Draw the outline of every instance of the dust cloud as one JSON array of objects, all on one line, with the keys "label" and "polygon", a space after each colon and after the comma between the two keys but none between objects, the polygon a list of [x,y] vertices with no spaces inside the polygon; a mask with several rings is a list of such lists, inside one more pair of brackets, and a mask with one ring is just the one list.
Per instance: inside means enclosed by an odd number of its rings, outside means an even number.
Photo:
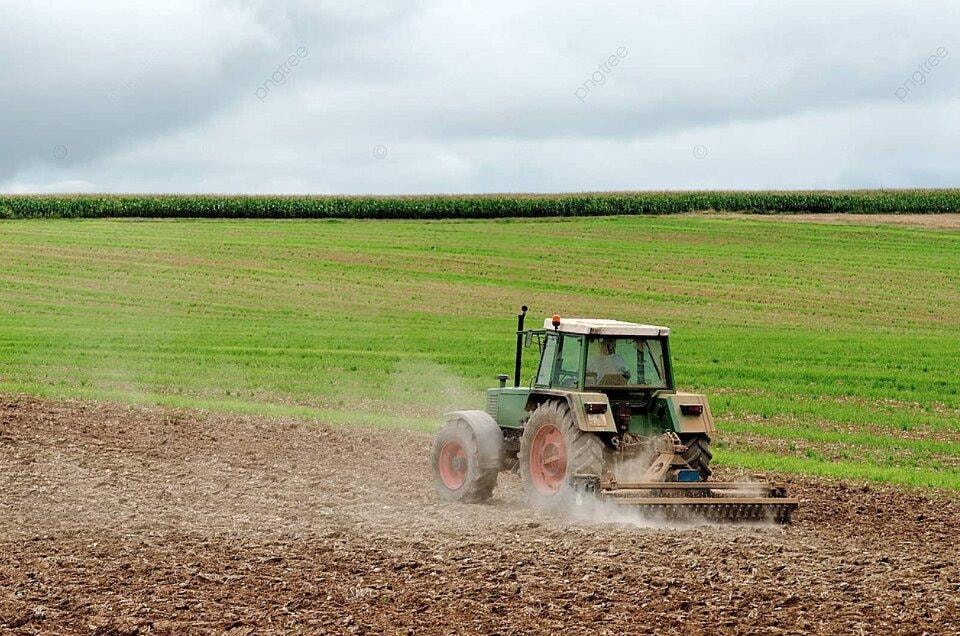
[{"label": "dust cloud", "polygon": [[444,366],[428,360],[406,360],[399,363],[392,372],[384,397],[386,408],[396,415],[414,417],[435,422],[438,428],[442,423],[443,414],[453,410],[483,409],[483,391],[467,383],[463,378]]}]

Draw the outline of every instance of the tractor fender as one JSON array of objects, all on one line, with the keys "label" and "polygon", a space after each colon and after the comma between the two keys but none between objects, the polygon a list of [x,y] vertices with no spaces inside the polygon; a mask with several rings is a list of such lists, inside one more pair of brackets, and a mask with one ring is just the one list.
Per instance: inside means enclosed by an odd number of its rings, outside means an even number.
[{"label": "tractor fender", "polygon": [[[658,395],[658,399],[662,400],[662,416],[676,433],[701,433],[709,435],[715,432],[716,428],[707,398],[703,395],[687,393],[667,393]],[[688,405],[700,406],[700,414],[686,414],[681,407]]]},{"label": "tractor fender", "polygon": [[[526,410],[531,412],[544,402],[548,400],[561,400],[565,401],[579,429],[588,432],[617,432],[615,421],[607,396],[602,393],[567,391],[550,389],[548,390],[537,390],[531,393],[527,401]],[[601,403],[607,405],[603,413],[587,414],[585,403]]]},{"label": "tractor fender", "polygon": [[504,454],[504,439],[502,431],[493,418],[487,412],[480,410],[462,410],[445,413],[444,418],[446,422],[459,421],[463,422],[471,428],[478,445],[481,467],[499,470],[502,466]]}]

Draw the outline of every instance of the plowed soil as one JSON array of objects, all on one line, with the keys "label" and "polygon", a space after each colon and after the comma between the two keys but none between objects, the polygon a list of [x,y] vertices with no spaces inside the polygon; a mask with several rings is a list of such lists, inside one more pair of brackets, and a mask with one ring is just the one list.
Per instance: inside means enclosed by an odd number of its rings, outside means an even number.
[{"label": "plowed soil", "polygon": [[0,627],[17,632],[136,633],[228,632],[237,634],[299,631],[319,633],[726,633],[960,633],[960,502],[953,496],[812,480],[786,480],[803,505],[791,527],[654,527],[640,519],[613,521],[533,512],[525,508],[516,476],[502,475],[492,504],[470,507],[439,503],[433,493],[426,459],[431,437],[408,431],[340,427],[82,403],[50,403],[27,398],[0,399]]},{"label": "plowed soil", "polygon": [[703,216],[744,219],[766,221],[806,222],[867,225],[882,225],[887,224],[909,226],[929,229],[948,230],[960,230],[960,214],[952,213],[910,214],[855,214],[851,213],[781,214],[758,214],[712,213]]}]

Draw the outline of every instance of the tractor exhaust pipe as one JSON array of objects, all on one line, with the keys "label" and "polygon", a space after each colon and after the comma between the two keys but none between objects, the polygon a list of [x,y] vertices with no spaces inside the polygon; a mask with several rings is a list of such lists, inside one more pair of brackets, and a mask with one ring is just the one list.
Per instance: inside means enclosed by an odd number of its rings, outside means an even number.
[{"label": "tractor exhaust pipe", "polygon": [[519,387],[521,378],[521,363],[524,334],[523,332],[524,328],[525,315],[528,309],[527,305],[523,305],[517,317],[517,329],[516,352],[515,360],[514,387]]}]

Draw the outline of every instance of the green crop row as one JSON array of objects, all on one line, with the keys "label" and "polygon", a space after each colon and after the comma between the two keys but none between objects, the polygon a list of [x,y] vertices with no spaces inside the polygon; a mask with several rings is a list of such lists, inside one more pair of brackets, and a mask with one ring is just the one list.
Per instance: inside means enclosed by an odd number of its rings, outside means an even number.
[{"label": "green crop row", "polygon": [[429,219],[630,215],[657,215],[704,211],[768,213],[857,213],[882,214],[960,212],[960,189],[934,190],[792,191],[727,191],[488,195],[372,196],[231,196],[209,195],[16,195],[0,196],[0,218],[95,218],[99,217],[208,218],[328,218]]}]

